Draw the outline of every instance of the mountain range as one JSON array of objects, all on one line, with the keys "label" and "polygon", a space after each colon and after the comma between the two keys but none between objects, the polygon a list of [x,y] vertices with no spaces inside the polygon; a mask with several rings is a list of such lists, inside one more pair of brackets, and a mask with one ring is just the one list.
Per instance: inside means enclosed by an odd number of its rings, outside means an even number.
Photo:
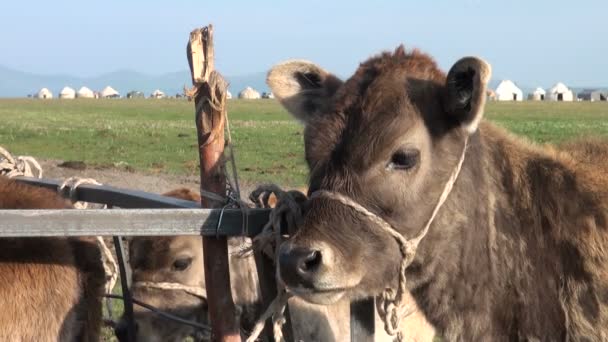
[{"label": "mountain range", "polygon": [[[147,96],[155,90],[160,89],[168,95],[174,95],[183,92],[184,85],[191,86],[190,73],[186,70],[155,75],[151,75],[129,70],[119,70],[93,77],[81,77],[65,74],[55,74],[43,75],[20,71],[0,66],[0,97],[25,97],[36,93],[42,88],[47,88],[56,96],[66,85],[77,90],[81,87],[85,86],[95,91],[99,91],[105,87],[110,86],[115,89],[123,96],[128,92],[133,90],[142,91]],[[234,76],[225,76],[229,83],[229,90],[234,96],[248,85],[261,92],[268,91],[265,81],[266,72],[258,72],[249,74]]]},{"label": "mountain range", "polygon": [[[99,91],[108,85],[114,88],[123,96],[128,92],[133,90],[142,91],[147,96],[155,90],[160,89],[168,95],[174,95],[183,92],[183,86],[191,84],[189,71],[185,70],[157,75],[151,75],[131,70],[119,70],[92,77],[81,77],[65,74],[55,74],[43,75],[20,71],[0,66],[0,97],[24,97],[37,93],[41,88],[46,87],[56,96],[64,86],[68,86],[77,90],[81,87],[85,86],[95,91]],[[248,74],[231,76],[225,76],[229,83],[229,91],[235,96],[243,89],[248,86],[252,87],[260,92],[269,91],[265,82],[266,72],[257,72]],[[535,87],[526,85],[517,84],[525,94],[534,91]],[[499,83],[501,79],[493,79],[490,83],[490,88],[495,89]],[[576,93],[586,88],[599,88],[597,87],[570,87]],[[544,85],[548,88],[552,85]]]}]

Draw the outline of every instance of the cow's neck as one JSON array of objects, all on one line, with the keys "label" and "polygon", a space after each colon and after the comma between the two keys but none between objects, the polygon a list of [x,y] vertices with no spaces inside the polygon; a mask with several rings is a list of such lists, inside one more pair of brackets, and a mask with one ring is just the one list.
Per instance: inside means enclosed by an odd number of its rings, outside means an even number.
[{"label": "cow's neck", "polygon": [[[542,315],[554,316],[546,321],[550,326],[530,328],[549,331],[563,320],[555,278],[537,273],[542,272],[555,272],[556,265],[547,265],[547,260],[557,260],[551,256],[556,249],[549,234],[542,229],[552,222],[545,222],[538,198],[539,185],[530,180],[530,169],[543,157],[538,150],[531,148],[491,126],[483,125],[480,133],[472,136],[465,165],[459,180],[421,249],[420,263],[412,265],[408,279],[414,295],[431,322],[449,338],[457,336],[477,339],[484,338],[518,338],[510,333],[519,330],[528,318],[521,315]],[[547,174],[534,177],[548,177],[554,174],[550,167],[559,168],[559,163],[549,160],[536,170]],[[544,312],[534,312],[535,307]],[[544,200],[556,200],[556,196]]]}]

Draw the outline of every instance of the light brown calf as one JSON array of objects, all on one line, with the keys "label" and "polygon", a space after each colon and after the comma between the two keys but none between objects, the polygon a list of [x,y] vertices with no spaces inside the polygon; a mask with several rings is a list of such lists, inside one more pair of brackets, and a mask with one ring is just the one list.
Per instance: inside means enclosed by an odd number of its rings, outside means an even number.
[{"label": "light brown calf", "polygon": [[[101,324],[101,301],[105,282],[100,253],[95,240],[87,238],[0,238],[0,341],[38,341],[42,342],[71,341],[98,341]],[[51,191],[28,185],[0,176],[0,209],[64,209],[71,208],[70,203]]]},{"label": "light brown calf", "polygon": [[[201,237],[183,236],[171,237],[143,237],[133,238],[130,242],[130,260],[133,271],[133,282],[177,283],[194,287],[205,288]],[[311,304],[294,297],[289,303],[295,341],[350,341],[350,320],[349,301],[344,301],[328,306]],[[229,244],[232,294],[240,310],[239,317],[246,333],[253,324],[261,311],[258,277],[253,256],[238,257],[243,240],[239,238],[231,238]],[[171,290],[134,286],[132,296],[162,310],[184,318],[204,323],[207,322],[207,301],[182,290]],[[135,306],[135,319],[138,326],[137,341],[180,341],[189,336],[199,336],[194,328],[164,319],[146,310]],[[435,332],[418,312],[403,322],[402,329],[410,341],[431,341]],[[182,187],[163,195],[200,202],[200,195]],[[376,322],[377,341],[392,341],[393,339],[384,333],[381,322]],[[124,341],[126,324],[123,320],[117,333]],[[269,199],[269,204],[275,206],[276,200],[273,194]],[[305,194],[307,189],[297,189]]]}]

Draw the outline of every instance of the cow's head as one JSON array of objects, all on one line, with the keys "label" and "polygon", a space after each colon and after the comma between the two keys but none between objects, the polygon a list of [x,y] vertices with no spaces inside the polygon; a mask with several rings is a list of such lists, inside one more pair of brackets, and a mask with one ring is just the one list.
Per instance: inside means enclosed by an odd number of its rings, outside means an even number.
[{"label": "cow's head", "polygon": [[[490,65],[477,58],[468,57],[457,61],[446,76],[429,56],[418,51],[406,52],[402,46],[393,53],[384,53],[363,63],[352,77],[344,82],[316,65],[305,61],[290,61],[277,65],[269,72],[267,81],[273,92],[285,108],[305,124],[305,156],[310,169],[309,194],[319,190],[327,190],[348,196],[388,222],[407,238],[415,236],[424,226],[463,150],[464,140],[476,131],[484,110],[486,85],[490,77]],[[290,240],[281,246],[279,261],[280,276],[291,291],[311,302],[329,304],[345,296],[356,297],[375,295],[396,283],[401,255],[394,239],[372,227],[370,221],[347,206],[323,197],[316,197],[307,203],[300,229]]]},{"label": "cow's head", "polygon": [[[203,323],[207,323],[207,302],[205,298],[180,289],[164,289],[151,286],[137,286],[137,284],[155,284],[170,283],[205,290],[203,259],[203,251],[201,238],[192,236],[172,236],[170,237],[134,237],[129,244],[129,259],[132,270],[132,297],[145,303],[184,319]],[[182,341],[189,336],[197,336],[197,331],[193,327],[168,320],[142,307],[134,305],[134,318],[137,328],[136,341]],[[193,201],[200,201],[199,195],[187,189],[177,189],[163,195]],[[126,339],[126,321],[123,317],[117,329],[117,335],[121,341]]]}]

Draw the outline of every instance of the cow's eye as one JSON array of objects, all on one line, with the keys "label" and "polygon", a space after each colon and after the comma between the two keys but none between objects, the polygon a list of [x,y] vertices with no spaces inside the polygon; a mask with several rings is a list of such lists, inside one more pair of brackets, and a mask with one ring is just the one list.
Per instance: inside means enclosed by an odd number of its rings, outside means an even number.
[{"label": "cow's eye", "polygon": [[420,154],[419,150],[415,149],[405,149],[397,151],[393,154],[387,166],[387,169],[392,170],[408,170],[414,167],[418,164],[420,158]]},{"label": "cow's eye", "polygon": [[192,262],[192,258],[190,257],[185,257],[187,258],[182,258],[175,260],[172,266],[172,269],[176,271],[183,271],[187,269],[191,264]]}]

